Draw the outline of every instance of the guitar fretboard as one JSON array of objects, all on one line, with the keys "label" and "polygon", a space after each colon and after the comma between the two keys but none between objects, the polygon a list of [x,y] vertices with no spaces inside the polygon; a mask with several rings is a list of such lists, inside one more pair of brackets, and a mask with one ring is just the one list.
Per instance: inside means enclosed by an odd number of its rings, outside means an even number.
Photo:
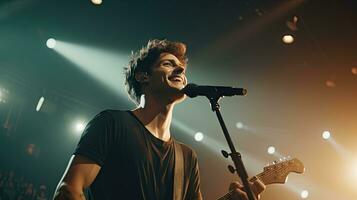
[{"label": "guitar fretboard", "polygon": [[[267,176],[267,173],[263,172],[249,179],[250,183],[251,182],[257,181],[255,180],[258,179],[262,181],[264,184],[264,177]],[[233,200],[232,193],[233,195],[234,190],[231,190],[223,196],[216,200]]]}]

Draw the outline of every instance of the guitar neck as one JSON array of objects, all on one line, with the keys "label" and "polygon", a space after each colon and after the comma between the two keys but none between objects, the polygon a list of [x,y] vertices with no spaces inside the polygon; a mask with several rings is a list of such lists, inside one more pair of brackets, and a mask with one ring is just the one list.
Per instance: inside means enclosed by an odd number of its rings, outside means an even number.
[{"label": "guitar neck", "polygon": [[[257,180],[258,179],[266,185],[264,181],[266,179],[264,178],[268,176],[268,174],[263,172],[249,179],[249,182],[253,182]],[[223,196],[216,200],[233,200],[232,195],[232,194],[234,190],[231,190]]]},{"label": "guitar neck", "polygon": [[[290,172],[293,172],[301,174],[303,173],[305,169],[303,163],[299,160],[295,158],[291,159],[276,163],[276,162],[269,166],[265,167],[264,168],[263,172],[262,172],[255,176],[249,179],[249,182],[254,182],[258,179],[265,185],[271,185],[269,184],[279,183],[283,184],[287,181],[287,177]],[[232,190],[217,200],[233,200],[232,197],[234,190]]]}]

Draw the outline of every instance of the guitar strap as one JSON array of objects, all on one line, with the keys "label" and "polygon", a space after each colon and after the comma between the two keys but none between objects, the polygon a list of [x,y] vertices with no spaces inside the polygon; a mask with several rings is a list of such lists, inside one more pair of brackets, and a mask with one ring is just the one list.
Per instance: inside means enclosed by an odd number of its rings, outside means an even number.
[{"label": "guitar strap", "polygon": [[181,146],[178,142],[174,141],[175,157],[174,175],[173,196],[173,200],[183,200],[182,195],[183,197],[183,188],[184,170],[184,165],[183,154]]}]

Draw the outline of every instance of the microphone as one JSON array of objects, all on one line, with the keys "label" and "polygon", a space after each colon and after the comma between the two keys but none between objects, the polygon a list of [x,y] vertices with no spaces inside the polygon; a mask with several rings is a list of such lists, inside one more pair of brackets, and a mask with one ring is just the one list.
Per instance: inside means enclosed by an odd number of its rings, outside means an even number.
[{"label": "microphone", "polygon": [[188,83],[182,90],[186,95],[192,98],[196,97],[197,96],[216,97],[229,96],[241,95],[242,96],[246,95],[247,91],[246,89],[242,88],[238,88],[222,86],[202,86],[191,83]]}]

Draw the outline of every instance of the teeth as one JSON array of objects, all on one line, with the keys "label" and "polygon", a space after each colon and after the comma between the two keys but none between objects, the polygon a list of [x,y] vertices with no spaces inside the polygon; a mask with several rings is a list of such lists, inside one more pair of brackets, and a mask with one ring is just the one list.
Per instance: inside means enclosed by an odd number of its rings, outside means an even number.
[{"label": "teeth", "polygon": [[176,81],[182,81],[181,78],[173,77],[175,78],[171,78],[171,80]]}]

